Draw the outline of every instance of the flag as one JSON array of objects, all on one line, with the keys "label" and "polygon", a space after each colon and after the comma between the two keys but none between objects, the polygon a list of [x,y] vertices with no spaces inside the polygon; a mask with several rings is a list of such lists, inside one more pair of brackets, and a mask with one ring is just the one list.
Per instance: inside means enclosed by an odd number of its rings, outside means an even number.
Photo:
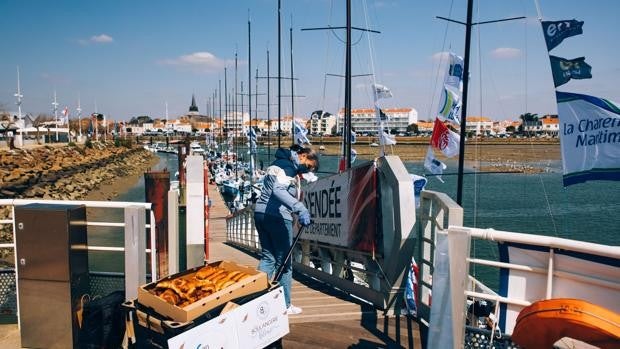
[{"label": "flag", "polygon": [[563,85],[571,79],[587,79],[592,78],[591,71],[592,67],[585,62],[585,57],[582,57],[570,60],[563,58],[550,55],[550,63],[555,87]]},{"label": "flag", "polygon": [[585,22],[574,20],[550,21],[543,21],[541,22],[546,43],[549,52],[550,51],[561,43],[564,39],[572,36],[579,35],[583,33],[582,27]]},{"label": "flag", "polygon": [[620,105],[610,101],[592,96],[556,91],[556,96],[558,108],[560,141],[563,167],[563,185],[567,186],[592,180],[609,180],[620,181],[620,138],[618,129],[620,124]]},{"label": "flag", "polygon": [[69,112],[68,107],[65,107],[62,111],[62,113],[63,117],[67,117],[69,116]]},{"label": "flag", "polygon": [[353,164],[355,161],[357,157],[357,151],[355,149],[351,148],[351,163]]},{"label": "flag", "polygon": [[375,100],[377,100],[383,98],[388,98],[392,97],[392,94],[390,90],[386,86],[378,84],[373,84],[374,91],[375,95]]},{"label": "flag", "polygon": [[394,135],[390,135],[384,131],[383,131],[381,135],[381,138],[384,145],[395,145],[396,143],[395,137]]},{"label": "flag", "polygon": [[427,152],[424,163],[424,167],[434,175],[440,182],[444,183],[443,178],[442,180],[441,176],[444,170],[448,167],[444,163],[435,158],[434,155],[433,148],[429,145]]},{"label": "flag", "polygon": [[388,120],[388,116],[384,113],[382,109],[379,108],[379,113],[380,119],[381,121],[385,121]]},{"label": "flag", "polygon": [[457,124],[460,124],[460,113],[461,103],[459,95],[451,90],[451,89],[444,86],[439,106],[439,116],[446,120],[449,120]]},{"label": "flag", "polygon": [[443,154],[447,157],[452,157],[458,154],[460,146],[459,144],[460,140],[460,136],[455,132],[451,131],[443,122],[436,118],[435,121],[431,139],[431,145],[436,148],[442,151]]},{"label": "flag", "polygon": [[307,137],[308,130],[297,121],[293,119],[294,131],[294,139],[296,144],[302,145],[306,143],[311,144],[308,138]]},{"label": "flag", "polygon": [[449,64],[444,80],[444,84],[453,88],[456,90],[460,91],[464,68],[464,63],[463,58],[455,54],[450,52],[449,55]]},{"label": "flag", "polygon": [[257,147],[257,137],[254,128],[250,127],[247,133],[247,137],[249,141],[250,153],[256,153]]},{"label": "flag", "polygon": [[405,303],[406,309],[404,309],[408,315],[417,316],[417,306],[416,302],[418,291],[418,284],[417,280],[419,272],[419,268],[416,262],[414,257],[412,256],[409,270],[407,274],[407,280],[404,293]]},{"label": "flag", "polygon": [[356,142],[356,132],[352,130],[351,133],[351,144],[357,143]]},{"label": "flag", "polygon": [[414,191],[415,202],[416,208],[420,207],[420,197],[421,193],[424,189],[426,184],[427,184],[427,180],[425,177],[413,174],[410,174],[411,178],[412,178]]}]

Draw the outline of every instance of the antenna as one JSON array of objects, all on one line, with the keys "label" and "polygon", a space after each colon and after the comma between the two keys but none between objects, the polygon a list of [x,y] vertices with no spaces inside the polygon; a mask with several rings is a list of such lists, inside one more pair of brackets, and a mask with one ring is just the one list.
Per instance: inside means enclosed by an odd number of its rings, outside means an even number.
[{"label": "antenna", "polygon": [[16,103],[18,107],[18,118],[20,122],[22,119],[22,112],[21,107],[23,95],[21,94],[20,83],[20,75],[19,66],[17,66],[17,92],[13,95],[18,98]]},{"label": "antenna", "polygon": [[168,104],[166,100],[165,105],[165,117],[166,123],[167,125],[169,119],[168,108]]},{"label": "antenna", "polygon": [[77,110],[78,114],[79,132],[80,140],[82,136],[82,131],[81,114],[82,110],[81,107],[80,94],[78,94],[78,106],[76,110]]},{"label": "antenna", "polygon": [[55,91],[54,89],[54,101],[52,104],[54,113],[56,133],[56,142],[60,141],[59,140],[58,129],[58,116],[57,112],[59,103],[57,103],[56,89]]}]

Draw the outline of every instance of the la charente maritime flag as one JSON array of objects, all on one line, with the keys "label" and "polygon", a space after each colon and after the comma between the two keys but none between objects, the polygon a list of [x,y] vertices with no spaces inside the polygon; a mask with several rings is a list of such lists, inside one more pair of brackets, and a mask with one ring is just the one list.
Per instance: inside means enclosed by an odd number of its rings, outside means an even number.
[{"label": "la charente maritime flag", "polygon": [[560,138],[563,168],[563,185],[567,186],[592,180],[620,180],[620,108],[618,104],[604,99],[586,95],[556,91],[560,129]]},{"label": "la charente maritime flag", "polygon": [[431,139],[431,145],[435,148],[439,149],[447,157],[453,157],[459,153],[459,148],[460,136],[455,132],[449,130],[445,124],[436,117],[435,121]]}]

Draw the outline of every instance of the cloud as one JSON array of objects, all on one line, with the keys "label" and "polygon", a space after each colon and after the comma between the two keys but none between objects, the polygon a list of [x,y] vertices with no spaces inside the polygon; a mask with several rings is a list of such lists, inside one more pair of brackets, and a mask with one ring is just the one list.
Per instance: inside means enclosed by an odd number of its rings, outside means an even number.
[{"label": "cloud", "polygon": [[448,59],[450,55],[450,52],[443,51],[445,52],[438,52],[432,55],[431,58],[433,61],[442,62],[446,62]]},{"label": "cloud", "polygon": [[189,54],[180,56],[176,58],[162,60],[158,63],[165,65],[175,66],[196,71],[209,73],[221,71],[227,64],[231,62],[217,57],[209,52],[196,52]]},{"label": "cloud", "polygon": [[501,48],[497,48],[492,51],[491,52],[491,56],[498,59],[510,59],[517,58],[521,56],[521,51],[522,50],[514,48],[505,47]]},{"label": "cloud", "polygon": [[99,34],[101,35],[96,35],[92,36],[88,39],[79,39],[78,41],[81,45],[96,44],[106,44],[114,42],[114,39],[110,36],[106,34]]}]

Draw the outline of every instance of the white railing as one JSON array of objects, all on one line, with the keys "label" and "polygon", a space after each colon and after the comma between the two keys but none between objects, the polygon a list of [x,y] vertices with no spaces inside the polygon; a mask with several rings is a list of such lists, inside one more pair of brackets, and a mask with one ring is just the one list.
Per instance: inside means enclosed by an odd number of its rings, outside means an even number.
[{"label": "white railing", "polygon": [[[620,269],[617,265],[620,261],[620,247],[604,245],[554,237],[457,226],[451,226],[446,230],[449,247],[450,287],[452,302],[451,316],[455,344],[462,343],[463,335],[461,329],[465,328],[466,314],[466,301],[474,299],[483,299],[491,301],[495,304],[494,313],[496,319],[493,328],[501,321],[499,310],[504,303],[507,310],[504,316],[511,319],[502,319],[506,324],[504,329],[508,334],[512,333],[515,318],[520,310],[538,300],[554,298],[578,298],[601,305],[615,311],[620,311]],[[470,274],[470,263],[507,270],[518,273],[518,277],[524,284],[520,286],[512,285],[508,288],[527,287],[526,290],[513,292],[509,295],[501,295],[491,290]],[[503,244],[526,246],[528,253],[535,251],[536,255],[514,261],[515,257],[510,257],[510,263],[479,258],[471,258],[471,239],[492,241]],[[609,266],[599,260],[614,261]],[[561,260],[559,256],[570,256]],[[598,262],[604,264],[595,266]]]},{"label": "white railing", "polygon": [[[100,221],[89,221],[87,216],[86,226],[99,227],[111,227],[124,228],[124,246],[98,246],[88,245],[88,251],[123,252],[125,261],[125,290],[127,300],[137,297],[137,288],[146,282],[146,254],[150,254],[150,269],[151,281],[155,281],[157,277],[157,257],[155,219],[151,203],[100,201],[58,200],[4,199],[0,199],[0,206],[12,207],[11,218],[0,220],[0,225],[13,225],[13,242],[0,244],[0,248],[8,248],[15,249],[15,207],[35,203],[74,205],[83,205],[88,209],[124,209],[124,220],[120,222]],[[150,234],[150,246],[146,249],[146,234]],[[146,223],[147,213],[149,220],[150,224]],[[170,264],[175,263],[170,260]]]}]

